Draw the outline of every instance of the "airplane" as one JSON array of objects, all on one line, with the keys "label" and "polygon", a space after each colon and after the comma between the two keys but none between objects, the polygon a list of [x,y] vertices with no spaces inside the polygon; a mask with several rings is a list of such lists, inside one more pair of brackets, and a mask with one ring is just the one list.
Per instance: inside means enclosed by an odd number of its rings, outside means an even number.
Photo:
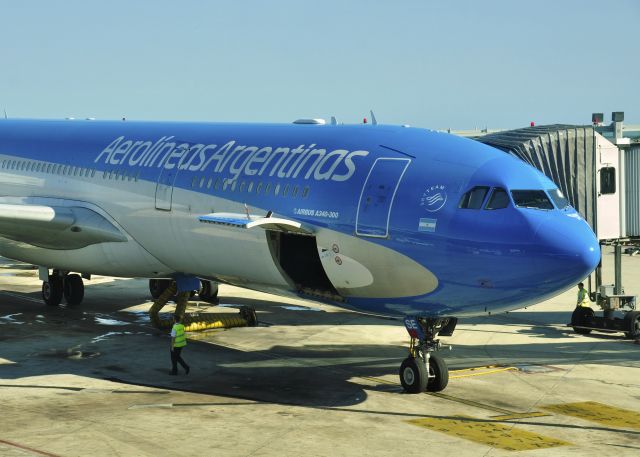
[{"label": "airplane", "polygon": [[427,129],[371,123],[346,125],[305,118],[289,124],[259,124],[121,121],[0,119],[0,255],[39,266],[43,299],[47,305],[79,304],[84,298],[83,280],[93,274],[150,279],[150,290],[155,297],[174,278],[182,292],[200,280],[206,297],[215,295],[218,282],[286,296],[310,298],[354,310],[402,318],[411,337],[410,352],[399,368],[400,381],[407,392],[440,391],[448,384],[448,368],[438,350],[443,347],[436,337],[452,335],[459,317],[485,315],[526,307],[561,293],[590,274],[601,260],[598,240],[584,219],[571,207],[556,185],[539,171],[508,154],[475,141]]}]

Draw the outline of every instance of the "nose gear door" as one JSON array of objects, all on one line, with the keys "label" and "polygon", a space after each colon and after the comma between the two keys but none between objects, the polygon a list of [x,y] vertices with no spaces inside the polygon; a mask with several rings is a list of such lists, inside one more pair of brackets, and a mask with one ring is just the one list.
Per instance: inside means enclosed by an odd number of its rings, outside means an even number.
[{"label": "nose gear door", "polygon": [[378,158],[371,169],[363,187],[360,197],[356,219],[356,235],[363,236],[384,238],[388,237],[390,213],[397,189],[404,173],[411,160],[403,158]]}]

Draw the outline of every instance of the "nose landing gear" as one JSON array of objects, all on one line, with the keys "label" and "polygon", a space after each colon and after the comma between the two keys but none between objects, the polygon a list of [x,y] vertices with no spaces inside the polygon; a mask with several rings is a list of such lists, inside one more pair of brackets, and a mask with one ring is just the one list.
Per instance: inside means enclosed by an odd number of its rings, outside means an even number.
[{"label": "nose landing gear", "polygon": [[450,348],[450,346],[442,345],[439,340],[435,339],[435,335],[446,336],[451,336],[457,323],[457,318],[429,318],[407,317],[403,320],[411,338],[408,357],[402,362],[399,373],[401,384],[407,393],[420,393],[425,391],[436,392],[444,390],[448,384],[449,374],[445,360],[436,352],[443,348]]}]

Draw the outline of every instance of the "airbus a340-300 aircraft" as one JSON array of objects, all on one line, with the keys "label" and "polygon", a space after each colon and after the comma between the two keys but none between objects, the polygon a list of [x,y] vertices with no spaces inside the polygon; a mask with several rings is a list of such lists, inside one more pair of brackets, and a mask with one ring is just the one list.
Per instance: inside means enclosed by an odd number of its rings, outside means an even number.
[{"label": "airbus a340-300 aircraft", "polygon": [[550,180],[532,167],[500,151],[474,141],[419,128],[367,124],[337,125],[310,119],[287,124],[188,123],[74,120],[6,120],[0,120],[0,255],[40,266],[44,302],[57,306],[63,295],[69,303],[81,302],[84,292],[81,276],[69,272],[127,277],[178,278],[179,285],[197,278],[275,293],[315,298],[356,310],[403,317],[414,344],[400,368],[400,380],[407,391],[442,390],[449,380],[446,365],[438,353],[437,335],[451,335],[458,317],[506,311],[530,305],[557,294],[587,276],[599,262],[600,250],[593,232]]}]

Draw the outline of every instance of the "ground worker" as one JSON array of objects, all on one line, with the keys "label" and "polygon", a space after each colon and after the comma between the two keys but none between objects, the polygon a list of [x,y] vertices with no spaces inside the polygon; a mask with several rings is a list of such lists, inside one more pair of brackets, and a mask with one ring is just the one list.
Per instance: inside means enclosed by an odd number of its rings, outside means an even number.
[{"label": "ground worker", "polygon": [[177,375],[177,364],[179,363],[184,369],[186,374],[189,374],[190,368],[181,357],[182,349],[187,345],[184,325],[181,322],[181,317],[177,315],[174,318],[174,324],[171,331],[171,356],[172,368],[171,375]]},{"label": "ground worker", "polygon": [[582,282],[578,284],[579,291],[578,289],[577,303],[576,306],[579,307],[581,306],[588,307],[590,306],[590,301],[588,292],[584,289],[584,285]]}]

